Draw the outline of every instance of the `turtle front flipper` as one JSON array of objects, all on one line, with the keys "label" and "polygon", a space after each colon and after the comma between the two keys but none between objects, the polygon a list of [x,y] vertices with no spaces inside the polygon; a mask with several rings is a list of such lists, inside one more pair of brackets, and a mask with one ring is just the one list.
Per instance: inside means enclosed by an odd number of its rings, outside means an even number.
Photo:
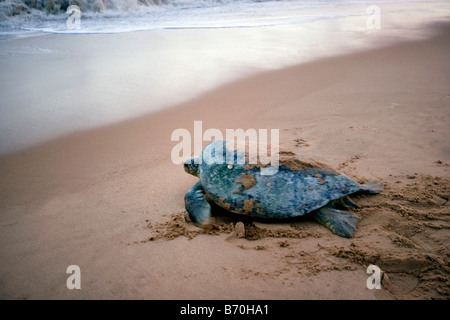
[{"label": "turtle front flipper", "polygon": [[211,212],[211,207],[205,198],[205,194],[200,180],[185,194],[185,207],[189,214],[190,219],[198,226],[200,227],[208,224]]},{"label": "turtle front flipper", "polygon": [[334,233],[340,236],[348,238],[352,237],[356,229],[356,224],[360,219],[351,213],[333,208],[330,204],[326,206],[321,208],[314,212],[313,215],[316,220],[328,228]]}]

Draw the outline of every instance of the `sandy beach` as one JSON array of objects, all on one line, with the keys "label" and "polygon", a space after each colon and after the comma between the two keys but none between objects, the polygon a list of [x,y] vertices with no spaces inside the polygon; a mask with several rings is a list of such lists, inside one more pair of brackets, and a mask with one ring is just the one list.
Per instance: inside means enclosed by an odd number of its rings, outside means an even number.
[{"label": "sandy beach", "polygon": [[[222,85],[171,107],[114,124],[71,134],[0,157],[0,298],[5,299],[448,299],[450,295],[449,247],[450,243],[450,91],[450,26],[442,23],[429,26],[430,37],[424,40],[403,42],[378,49],[326,58],[285,68],[260,72]],[[385,191],[378,195],[352,197],[361,208],[353,211],[361,219],[353,239],[340,238],[308,217],[281,222],[248,219],[215,210],[213,227],[205,232],[185,220],[184,195],[197,180],[171,161],[171,150],[177,144],[170,139],[174,129],[185,128],[193,132],[194,121],[202,121],[203,129],[216,128],[224,132],[228,128],[280,129],[280,145],[299,154],[325,163],[360,182],[376,180],[385,184]],[[382,289],[367,289],[367,271],[371,263],[383,270]],[[79,265],[81,272],[81,290],[69,290],[66,285],[68,265]],[[246,238],[234,237],[234,226],[241,221],[246,225]]]}]

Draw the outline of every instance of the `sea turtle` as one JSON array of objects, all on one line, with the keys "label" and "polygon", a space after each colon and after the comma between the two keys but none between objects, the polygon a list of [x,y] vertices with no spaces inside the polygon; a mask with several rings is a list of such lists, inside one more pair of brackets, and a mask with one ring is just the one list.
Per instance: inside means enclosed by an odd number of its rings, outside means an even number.
[{"label": "sea turtle", "polygon": [[301,157],[290,151],[280,151],[276,170],[271,174],[264,174],[261,170],[270,168],[271,164],[265,166],[260,163],[249,163],[248,153],[225,140],[217,140],[208,144],[199,156],[191,158],[185,161],[184,168],[186,172],[201,179],[185,194],[185,206],[192,221],[198,226],[203,226],[209,223],[211,208],[210,201],[229,211],[254,217],[271,218],[289,218],[312,214],[317,221],[327,227],[335,234],[348,238],[353,236],[359,218],[348,211],[342,211],[338,209],[359,208],[347,195],[359,192],[374,194],[383,192],[383,185],[375,181],[359,184],[348,177],[319,162]]}]

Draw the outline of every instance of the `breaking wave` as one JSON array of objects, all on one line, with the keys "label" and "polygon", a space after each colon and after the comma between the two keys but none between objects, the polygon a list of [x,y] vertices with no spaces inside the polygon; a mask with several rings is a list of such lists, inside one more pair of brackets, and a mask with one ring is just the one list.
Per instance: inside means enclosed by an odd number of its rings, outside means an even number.
[{"label": "breaking wave", "polygon": [[11,16],[15,16],[25,14],[31,14],[33,9],[44,12],[48,14],[55,14],[64,13],[70,5],[76,5],[84,12],[100,12],[110,10],[122,11],[135,10],[145,7],[167,7],[184,8],[201,7],[226,4],[230,3],[247,2],[263,2],[260,0],[92,0],[6,0],[0,0],[0,13],[3,19]]}]

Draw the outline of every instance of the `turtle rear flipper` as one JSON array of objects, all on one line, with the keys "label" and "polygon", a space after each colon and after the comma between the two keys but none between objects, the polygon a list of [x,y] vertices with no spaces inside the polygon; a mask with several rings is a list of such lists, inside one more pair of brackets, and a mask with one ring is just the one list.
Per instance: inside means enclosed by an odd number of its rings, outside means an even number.
[{"label": "turtle rear flipper", "polygon": [[333,201],[329,204],[335,208],[342,209],[357,209],[360,207],[350,199],[349,196],[345,196]]},{"label": "turtle rear flipper", "polygon": [[313,215],[316,220],[328,228],[334,233],[340,236],[348,238],[352,237],[356,229],[356,224],[360,219],[351,213],[333,208],[330,204],[326,206],[321,208],[314,212]]},{"label": "turtle rear flipper", "polygon": [[377,194],[383,192],[384,188],[384,185],[375,181],[370,181],[361,185],[360,184],[360,188],[359,192],[371,194]]},{"label": "turtle rear flipper", "polygon": [[207,201],[204,196],[204,191],[200,180],[186,193],[185,198],[185,207],[189,214],[190,219],[198,226],[201,227],[209,223],[209,220],[211,212],[211,206]]}]

